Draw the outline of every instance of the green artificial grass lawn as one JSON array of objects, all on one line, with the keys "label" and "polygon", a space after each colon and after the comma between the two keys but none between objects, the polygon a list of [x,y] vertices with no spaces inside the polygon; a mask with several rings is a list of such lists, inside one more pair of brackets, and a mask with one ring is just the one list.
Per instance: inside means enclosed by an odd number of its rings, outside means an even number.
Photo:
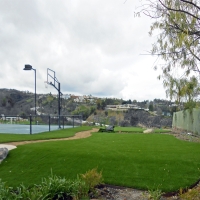
[{"label": "green artificial grass lawn", "polygon": [[136,133],[132,134],[104,133],[93,133],[91,137],[77,140],[48,142],[31,144],[19,146],[15,149],[9,152],[8,157],[0,165],[0,178],[10,186],[16,187],[22,182],[27,185],[39,184],[44,177],[48,177],[52,172],[56,175],[72,179],[76,178],[77,174],[84,173],[89,170],[96,167],[103,172],[104,183],[130,187],[147,190],[148,189],[160,189],[165,192],[174,191],[179,189],[188,187],[197,181],[200,176],[200,144],[183,141],[177,139],[171,135],[157,134],[144,134]]},{"label": "green artificial grass lawn", "polygon": [[[135,133],[144,133],[142,132],[147,129],[144,128],[138,127],[116,127],[115,126],[114,131],[119,132]],[[172,132],[168,129],[156,129],[152,131],[155,133],[161,133]]]},{"label": "green artificial grass lawn", "polygon": [[144,129],[140,127],[115,127],[114,129],[115,131],[128,132],[136,132],[141,133],[146,129]]},{"label": "green artificial grass lawn", "polygon": [[64,138],[73,136],[76,133],[81,131],[90,130],[92,129],[92,127],[82,126],[84,127],[79,127],[64,129],[47,132],[46,132],[35,134],[29,135],[31,134],[10,134],[0,133],[0,143],[14,142],[19,141],[39,140],[49,139],[60,138]]}]

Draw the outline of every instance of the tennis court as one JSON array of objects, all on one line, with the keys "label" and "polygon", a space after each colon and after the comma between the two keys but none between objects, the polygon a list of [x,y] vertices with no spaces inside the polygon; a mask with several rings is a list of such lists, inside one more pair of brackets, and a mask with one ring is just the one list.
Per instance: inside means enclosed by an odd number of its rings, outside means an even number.
[{"label": "tennis court", "polygon": [[[33,134],[49,131],[49,125],[28,125],[12,124],[0,124],[0,135],[1,133],[5,133],[22,134],[30,134],[30,132]],[[58,125],[51,125],[50,128],[51,131],[56,130],[58,130]],[[66,126],[63,128],[67,129],[65,128],[71,128],[74,126]]]}]

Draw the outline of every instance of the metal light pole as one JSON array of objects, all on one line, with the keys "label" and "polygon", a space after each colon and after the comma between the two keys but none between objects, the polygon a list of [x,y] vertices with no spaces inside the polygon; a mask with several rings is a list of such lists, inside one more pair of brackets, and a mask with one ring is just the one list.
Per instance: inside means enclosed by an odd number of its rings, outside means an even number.
[{"label": "metal light pole", "polygon": [[34,70],[35,72],[35,117],[36,115],[36,69],[32,68],[32,66],[28,64],[25,64],[25,68],[22,70]]}]

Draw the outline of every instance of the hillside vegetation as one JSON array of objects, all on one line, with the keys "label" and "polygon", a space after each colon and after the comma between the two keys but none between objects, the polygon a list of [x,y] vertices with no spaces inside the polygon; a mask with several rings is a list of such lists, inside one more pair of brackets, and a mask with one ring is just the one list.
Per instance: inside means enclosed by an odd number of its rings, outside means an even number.
[{"label": "hillside vegetation", "polygon": [[[108,124],[118,126],[134,126],[157,127],[170,127],[172,122],[172,117],[170,116],[167,117],[162,115],[162,113],[169,113],[174,111],[170,109],[170,102],[164,100],[160,100],[156,99],[152,102],[148,101],[138,102],[135,100],[131,101],[131,100],[126,101],[122,99],[112,98],[100,98],[94,97],[81,102],[75,101],[73,97],[67,99],[61,98],[60,107],[61,105],[61,115],[82,115],[82,119],[89,124],[98,124],[96,125]],[[0,115],[11,116],[18,116],[23,117],[35,114],[35,97],[33,93],[11,89],[0,89]],[[51,94],[37,94],[36,99],[37,115],[51,115],[58,116],[58,100],[57,96]],[[107,109],[108,105],[133,105],[137,108],[132,109],[117,111]]]}]

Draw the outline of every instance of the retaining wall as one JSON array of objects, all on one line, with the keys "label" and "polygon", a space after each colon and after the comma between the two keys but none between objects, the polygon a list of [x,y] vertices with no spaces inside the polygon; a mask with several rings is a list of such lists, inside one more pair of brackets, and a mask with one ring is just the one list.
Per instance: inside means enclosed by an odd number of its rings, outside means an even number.
[{"label": "retaining wall", "polygon": [[196,134],[200,135],[200,110],[199,108],[194,108],[191,112],[190,110],[180,111],[173,114],[173,118],[172,127],[175,129],[181,129],[186,131],[191,132],[194,134]]}]

